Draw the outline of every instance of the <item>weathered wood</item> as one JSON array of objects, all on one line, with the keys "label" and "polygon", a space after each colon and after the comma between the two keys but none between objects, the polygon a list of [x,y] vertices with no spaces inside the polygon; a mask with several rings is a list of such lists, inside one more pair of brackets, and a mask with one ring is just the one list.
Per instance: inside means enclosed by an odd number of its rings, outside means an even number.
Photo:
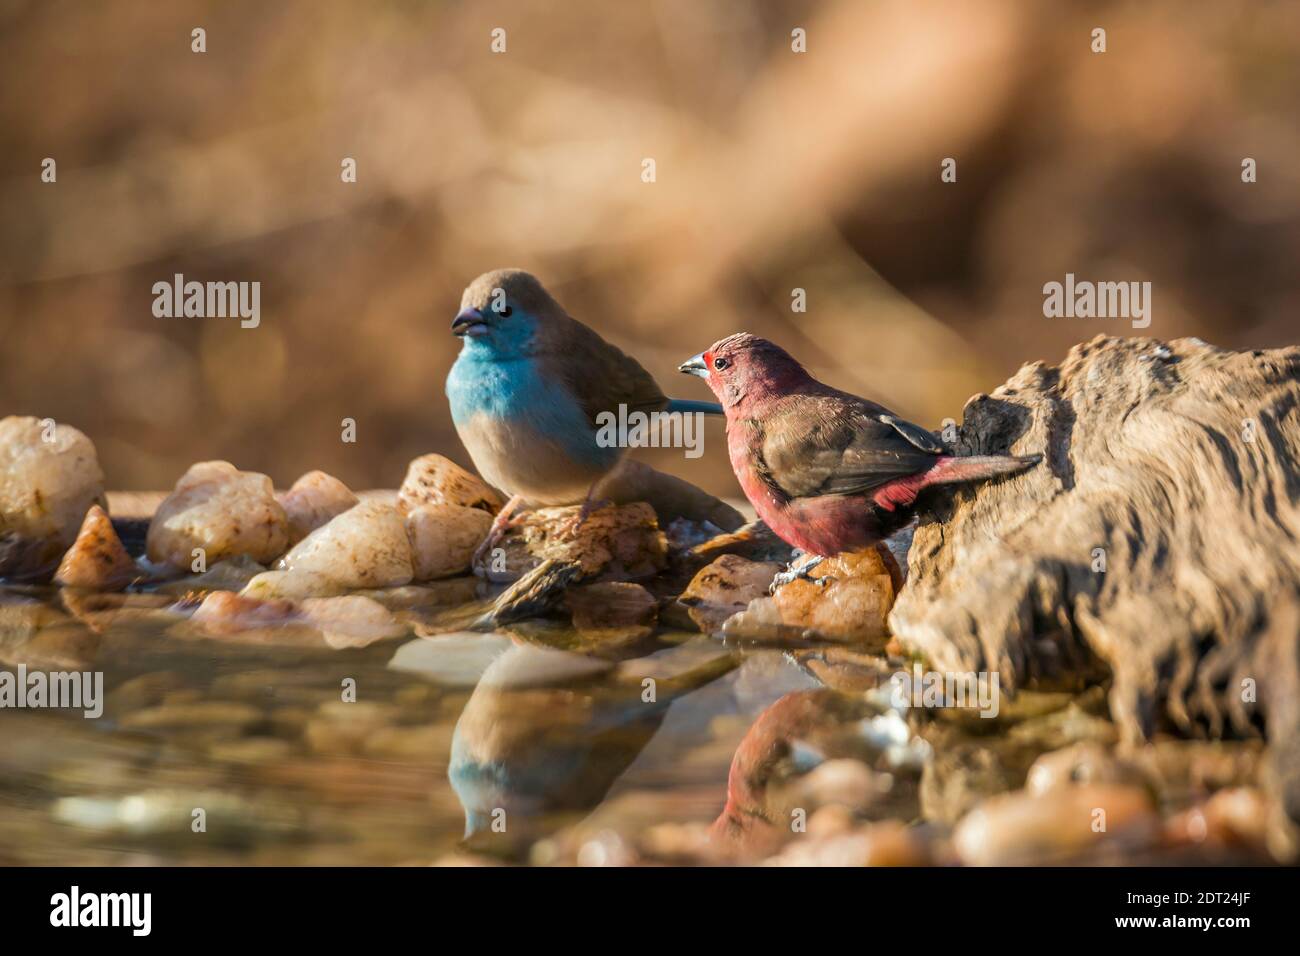
[{"label": "weathered wood", "polygon": [[1030,363],[991,395],[978,395],[967,404],[958,442],[961,454],[1046,452],[1045,463],[1016,478],[956,492],[920,521],[909,556],[909,579],[891,615],[891,627],[906,648],[921,652],[938,670],[999,670],[1004,689],[1086,672],[1099,663],[1111,672],[1111,712],[1129,742],[1142,741],[1158,730],[1213,737],[1266,733],[1285,811],[1300,820],[1300,393],[1300,348],[1240,353],[1218,349],[1194,338],[1168,342],[1100,337],[1073,349],[1059,368]]}]

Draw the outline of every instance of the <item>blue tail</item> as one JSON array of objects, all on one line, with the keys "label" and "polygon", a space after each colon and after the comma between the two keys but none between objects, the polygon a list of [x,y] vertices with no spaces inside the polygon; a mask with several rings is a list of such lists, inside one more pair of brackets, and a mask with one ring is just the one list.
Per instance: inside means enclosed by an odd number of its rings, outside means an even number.
[{"label": "blue tail", "polygon": [[720,404],[711,402],[690,400],[670,399],[666,411],[677,413],[699,413],[715,415],[723,415],[723,410]]}]

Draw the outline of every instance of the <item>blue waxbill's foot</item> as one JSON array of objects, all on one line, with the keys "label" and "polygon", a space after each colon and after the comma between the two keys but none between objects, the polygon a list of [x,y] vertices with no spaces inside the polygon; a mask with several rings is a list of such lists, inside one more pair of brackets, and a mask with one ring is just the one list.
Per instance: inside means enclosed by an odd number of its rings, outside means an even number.
[{"label": "blue waxbill's foot", "polygon": [[471,567],[476,567],[481,564],[492,551],[497,547],[507,531],[518,523],[522,516],[515,514],[523,503],[524,499],[517,495],[511,497],[496,515],[487,536],[475,551],[471,561]]}]

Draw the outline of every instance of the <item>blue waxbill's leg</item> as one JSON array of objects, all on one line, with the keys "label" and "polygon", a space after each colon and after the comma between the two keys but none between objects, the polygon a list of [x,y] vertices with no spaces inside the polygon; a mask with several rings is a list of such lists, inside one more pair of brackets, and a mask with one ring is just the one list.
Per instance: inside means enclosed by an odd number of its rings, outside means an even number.
[{"label": "blue waxbill's leg", "polygon": [[613,503],[608,500],[593,498],[599,480],[590,486],[578,513],[571,521],[565,531],[566,535],[572,536],[580,529],[590,515],[595,511]]},{"label": "blue waxbill's leg", "polygon": [[492,525],[487,536],[476,550],[472,558],[471,567],[479,565],[486,557],[500,542],[506,531],[519,521],[521,517],[514,514],[526,500],[521,496],[515,494],[503,506],[494,518]]},{"label": "blue waxbill's leg", "polygon": [[827,576],[816,578],[812,577],[809,572],[825,560],[825,556],[813,555],[804,555],[804,560],[800,562],[792,561],[785,571],[780,572],[775,576],[769,589],[769,593],[774,593],[781,587],[797,579],[803,578],[823,587],[833,579]]}]

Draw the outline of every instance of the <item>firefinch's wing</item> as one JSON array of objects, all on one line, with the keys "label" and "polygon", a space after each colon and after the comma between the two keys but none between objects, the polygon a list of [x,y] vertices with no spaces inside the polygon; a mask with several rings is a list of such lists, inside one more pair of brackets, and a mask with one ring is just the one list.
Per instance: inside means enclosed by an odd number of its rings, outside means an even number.
[{"label": "firefinch's wing", "polygon": [[880,420],[891,426],[916,447],[922,450],[936,455],[945,453],[946,449],[928,430],[891,414],[885,413],[878,416]]},{"label": "firefinch's wing", "polygon": [[891,481],[927,470],[944,448],[927,432],[890,414],[874,404],[850,397],[803,398],[763,423],[760,467],[770,482],[791,498],[866,493]]},{"label": "firefinch's wing", "polygon": [[620,405],[626,405],[629,411],[653,412],[666,407],[667,399],[652,376],[635,360],[604,340],[595,332],[581,323],[566,316],[567,322],[552,322],[546,327],[545,334],[549,342],[538,354],[545,374],[556,376],[565,383],[580,405],[594,430],[597,426],[596,416],[605,410],[617,414]]}]

